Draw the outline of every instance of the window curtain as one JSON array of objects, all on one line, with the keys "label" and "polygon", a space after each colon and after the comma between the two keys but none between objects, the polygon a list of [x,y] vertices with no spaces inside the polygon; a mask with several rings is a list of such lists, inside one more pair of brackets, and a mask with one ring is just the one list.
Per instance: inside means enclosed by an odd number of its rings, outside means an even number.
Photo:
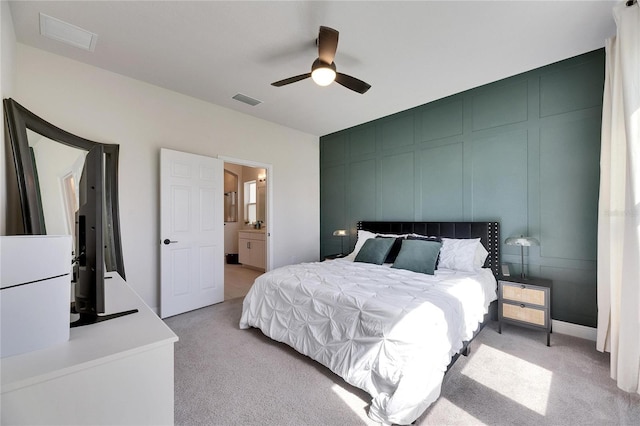
[{"label": "window curtain", "polygon": [[596,349],[610,352],[610,374],[621,390],[640,393],[640,149],[640,7],[635,0],[613,6],[613,14],[617,28],[616,36],[606,41],[606,65],[602,125],[600,190],[599,197],[597,278],[598,322]]}]

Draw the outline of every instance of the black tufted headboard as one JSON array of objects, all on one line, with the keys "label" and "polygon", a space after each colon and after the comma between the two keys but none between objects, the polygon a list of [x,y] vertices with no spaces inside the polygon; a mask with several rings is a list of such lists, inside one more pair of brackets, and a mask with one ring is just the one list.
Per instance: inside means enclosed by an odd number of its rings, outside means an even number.
[{"label": "black tufted headboard", "polygon": [[492,269],[493,272],[496,277],[500,275],[500,227],[498,222],[415,222],[393,221],[361,221],[357,223],[357,229],[378,233],[404,234],[413,233],[429,236],[435,236],[449,238],[480,238],[482,243],[489,253],[484,266]]}]

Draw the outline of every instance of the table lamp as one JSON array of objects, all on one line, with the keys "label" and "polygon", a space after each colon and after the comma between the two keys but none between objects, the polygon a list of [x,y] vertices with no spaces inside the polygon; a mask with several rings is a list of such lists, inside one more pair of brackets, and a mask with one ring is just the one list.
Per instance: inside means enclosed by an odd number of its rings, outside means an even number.
[{"label": "table lamp", "polygon": [[521,278],[523,279],[525,278],[524,267],[524,247],[535,246],[539,246],[540,244],[538,240],[532,237],[526,237],[522,235],[518,237],[510,237],[505,240],[505,244],[510,245],[520,246],[521,250]]},{"label": "table lamp", "polygon": [[343,247],[344,237],[348,236],[348,235],[347,231],[343,229],[338,229],[340,230],[336,230],[333,232],[333,236],[336,236],[341,237],[341,255],[344,255],[344,249]]}]

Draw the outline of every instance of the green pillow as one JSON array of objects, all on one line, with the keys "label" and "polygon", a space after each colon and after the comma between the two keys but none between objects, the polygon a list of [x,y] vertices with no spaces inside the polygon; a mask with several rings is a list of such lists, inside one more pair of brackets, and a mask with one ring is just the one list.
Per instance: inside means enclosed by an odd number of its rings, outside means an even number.
[{"label": "green pillow", "polygon": [[437,241],[417,240],[404,240],[396,260],[392,266],[393,268],[404,269],[416,272],[433,275],[442,243]]},{"label": "green pillow", "polygon": [[364,244],[358,253],[355,259],[356,262],[361,262],[381,265],[384,261],[396,240],[393,238],[369,238]]}]

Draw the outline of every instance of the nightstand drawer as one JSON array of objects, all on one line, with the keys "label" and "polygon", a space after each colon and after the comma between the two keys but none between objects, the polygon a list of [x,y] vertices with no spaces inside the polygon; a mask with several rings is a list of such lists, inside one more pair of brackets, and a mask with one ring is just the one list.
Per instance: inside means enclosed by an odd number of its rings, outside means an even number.
[{"label": "nightstand drawer", "polygon": [[502,297],[509,300],[542,306],[545,306],[545,291],[542,289],[529,287],[524,284],[508,284],[503,282],[502,287]]},{"label": "nightstand drawer", "polygon": [[547,327],[546,320],[547,315],[545,310],[537,309],[529,307],[507,303],[502,303],[502,317],[505,319],[512,319],[532,324],[538,325],[542,327]]}]

